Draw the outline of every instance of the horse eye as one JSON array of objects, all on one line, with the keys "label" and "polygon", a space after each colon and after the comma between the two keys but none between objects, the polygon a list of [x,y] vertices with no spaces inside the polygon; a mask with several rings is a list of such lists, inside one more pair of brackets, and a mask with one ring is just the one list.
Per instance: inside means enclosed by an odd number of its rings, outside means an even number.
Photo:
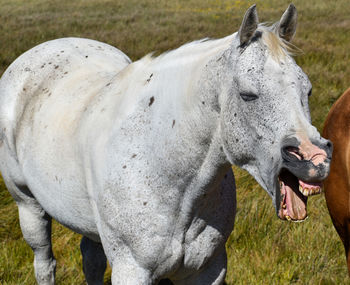
[{"label": "horse eye", "polygon": [[311,88],[308,93],[308,97],[310,97],[312,94],[312,88]]},{"label": "horse eye", "polygon": [[243,92],[245,93],[240,93],[241,98],[245,101],[252,101],[258,99],[258,95],[254,94],[255,93]]}]

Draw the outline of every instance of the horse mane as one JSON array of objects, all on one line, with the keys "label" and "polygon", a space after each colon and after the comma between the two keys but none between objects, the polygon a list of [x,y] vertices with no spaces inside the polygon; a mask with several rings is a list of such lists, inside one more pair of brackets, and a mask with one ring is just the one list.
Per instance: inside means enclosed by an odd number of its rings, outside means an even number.
[{"label": "horse mane", "polygon": [[[207,38],[187,43],[173,50],[168,51],[156,56],[152,53],[148,54],[139,60],[142,65],[155,64],[160,61],[170,63],[174,61],[178,64],[180,59],[182,59],[184,63],[192,62],[201,58],[205,59],[221,51],[228,49],[233,40],[236,33],[220,39],[211,39]],[[294,45],[280,37],[277,30],[276,25],[271,25],[269,26],[264,23],[259,24],[258,31],[260,31],[262,35],[260,41],[266,45],[273,57],[277,60],[283,59],[287,56],[294,56],[301,53],[302,51]]]},{"label": "horse mane", "polygon": [[[153,87],[159,91],[164,89],[168,97],[174,97],[180,94],[192,94],[186,90],[194,83],[193,78],[200,74],[200,70],[215,56],[228,50],[236,34],[219,39],[203,39],[184,44],[176,49],[155,56],[151,53],[132,63],[124,69],[121,73],[128,74],[130,80],[140,81],[141,77],[146,82],[153,82],[153,84],[157,84],[157,88]],[[183,96],[183,100],[186,101],[185,106],[190,106],[194,96]]]},{"label": "horse mane", "polygon": [[302,52],[301,51],[301,50],[294,45],[280,37],[277,30],[276,25],[268,26],[264,24],[260,24],[258,30],[260,30],[262,33],[261,41],[266,45],[271,53],[272,57],[273,57],[277,60],[279,60],[283,59],[287,56],[294,56]]},{"label": "horse mane", "polygon": [[159,62],[166,63],[170,64],[175,61],[178,65],[180,60],[185,64],[189,64],[199,59],[203,58],[203,60],[208,59],[212,55],[229,48],[229,46],[233,39],[234,34],[220,39],[212,39],[206,38],[199,40],[187,43],[181,46],[176,49],[168,51],[163,53],[158,56],[154,56],[154,53],[148,54],[139,60],[140,63],[147,65],[151,63],[156,64]]},{"label": "horse mane", "polygon": [[[220,39],[212,39],[206,38],[184,44],[176,49],[165,52],[157,56],[152,53],[148,54],[140,59],[127,66],[123,73],[128,73],[135,78],[143,78],[147,79],[153,72],[162,71],[163,74],[166,69],[167,74],[172,74],[167,80],[163,77],[162,85],[170,87],[175,81],[176,77],[183,82],[187,81],[211,59],[229,49],[233,44],[237,44],[237,49],[239,45],[236,38],[238,32]],[[264,24],[260,24],[257,30],[260,34],[256,39],[265,45],[275,60],[280,61],[286,57],[293,56],[300,52],[300,49],[279,37],[276,25],[268,26]]]}]

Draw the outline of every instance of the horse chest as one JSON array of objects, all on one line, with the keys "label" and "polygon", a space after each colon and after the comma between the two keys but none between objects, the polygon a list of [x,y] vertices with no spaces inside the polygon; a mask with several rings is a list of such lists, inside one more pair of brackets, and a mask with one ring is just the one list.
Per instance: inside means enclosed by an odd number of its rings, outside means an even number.
[{"label": "horse chest", "polygon": [[[164,247],[162,253],[152,264],[153,266],[158,260],[158,265],[154,271],[154,276],[171,276],[173,280],[181,280],[189,278],[206,266],[212,257],[214,255],[220,250],[224,250],[223,244],[225,244],[226,236],[212,227],[202,220],[196,220],[185,234],[181,233],[177,234],[170,238],[165,240],[162,244]],[[181,242],[181,239],[185,239],[185,242]]]},{"label": "horse chest", "polygon": [[188,232],[186,237],[188,240],[185,244],[184,268],[189,269],[197,270],[203,266],[214,253],[217,248],[225,242],[224,234],[216,229],[209,225],[203,220],[199,220],[194,222]]},{"label": "horse chest", "polygon": [[196,272],[207,265],[213,256],[225,250],[224,246],[227,239],[232,230],[235,216],[235,207],[236,203],[235,198],[235,189],[233,176],[230,171],[229,173],[221,184],[221,188],[217,191],[213,191],[200,205],[195,217],[192,218],[190,225],[184,236],[183,251],[183,262],[176,273],[179,278],[183,278]]}]

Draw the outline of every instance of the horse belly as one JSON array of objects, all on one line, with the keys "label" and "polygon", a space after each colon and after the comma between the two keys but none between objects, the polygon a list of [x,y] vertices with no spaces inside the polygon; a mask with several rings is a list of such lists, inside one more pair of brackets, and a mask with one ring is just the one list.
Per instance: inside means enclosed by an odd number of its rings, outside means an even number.
[{"label": "horse belly", "polygon": [[63,225],[78,233],[85,235],[95,240],[99,240],[91,198],[89,196],[80,177],[73,172],[68,174],[60,168],[53,168],[47,171],[46,169],[41,171],[41,166],[37,167],[38,163],[29,160],[24,163],[23,171],[26,178],[29,189],[34,194],[36,199],[47,213]]},{"label": "horse belly", "polygon": [[50,97],[31,101],[23,114],[17,132],[16,141],[17,157],[22,169],[23,175],[30,190],[45,210],[50,215],[64,225],[77,232],[89,236],[98,234],[95,222],[93,207],[93,198],[87,189],[84,164],[84,154],[81,149],[81,145],[78,133],[86,102],[86,98],[64,96],[66,90],[60,87],[53,90]]},{"label": "horse belly", "polygon": [[[32,193],[48,214],[57,220],[62,224],[81,234],[87,234],[97,233],[91,201],[91,198],[87,191],[83,162],[79,152],[79,144],[73,133],[69,131],[69,124],[71,123],[68,116],[65,124],[60,124],[65,119],[57,117],[53,112],[53,117],[47,116],[43,121],[44,113],[48,114],[52,110],[47,111],[33,115],[33,121],[27,124],[23,123],[22,127],[17,137],[17,156],[27,185]],[[57,111],[60,112],[60,104],[56,104]]]}]

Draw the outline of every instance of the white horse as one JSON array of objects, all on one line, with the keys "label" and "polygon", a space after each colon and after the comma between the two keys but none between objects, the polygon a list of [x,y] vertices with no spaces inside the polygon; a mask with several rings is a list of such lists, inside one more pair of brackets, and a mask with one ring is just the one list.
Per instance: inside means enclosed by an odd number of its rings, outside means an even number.
[{"label": "white horse", "polygon": [[34,265],[38,284],[55,284],[55,263],[51,245],[51,217],[72,230],[83,235],[81,246],[84,272],[88,284],[102,284],[107,258],[112,266],[112,284],[155,284],[167,277],[174,284],[221,284],[225,278],[226,268],[225,242],[233,228],[235,212],[235,186],[231,165],[235,164],[249,171],[272,198],[277,214],[281,219],[302,220],[306,217],[306,196],[320,192],[318,183],[328,175],[332,147],[310,123],[308,96],[311,92],[311,85],[307,77],[291,57],[288,43],[295,33],[297,16],[295,7],[290,5],[279,22],[270,28],[259,24],[255,5],[248,9],[238,32],[219,40],[204,40],[191,43],[155,58],[148,56],[133,63],[120,51],[108,45],[87,39],[67,38],[43,43],[20,56],[5,72],[0,81],[0,142],[1,172],[8,188],[19,208],[20,223],[24,238],[34,251]]}]

